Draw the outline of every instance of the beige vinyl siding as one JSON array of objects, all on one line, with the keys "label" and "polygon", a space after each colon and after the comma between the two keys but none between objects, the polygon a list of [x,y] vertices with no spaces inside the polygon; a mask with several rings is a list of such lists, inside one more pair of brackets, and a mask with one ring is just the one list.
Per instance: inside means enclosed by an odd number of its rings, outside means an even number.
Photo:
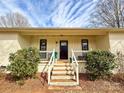
[{"label": "beige vinyl siding", "polygon": [[115,53],[115,52],[120,51],[123,53],[124,53],[124,34],[122,33],[110,33],[109,35],[110,49],[111,51]]},{"label": "beige vinyl siding", "polygon": [[28,35],[24,36],[26,35],[18,35],[18,41],[21,48],[24,48],[32,46],[31,45],[31,36],[26,36]]},{"label": "beige vinyl siding", "polygon": [[96,49],[105,50],[109,50],[110,48],[109,39],[109,35],[102,35],[100,36],[96,36],[96,40],[95,41],[96,45]]},{"label": "beige vinyl siding", "polygon": [[13,53],[17,51],[17,50],[21,48],[19,43],[18,40],[18,34],[14,33],[4,34],[6,33],[0,33],[0,65],[4,65],[5,66],[9,64],[9,59],[8,61],[9,55],[9,53]]},{"label": "beige vinyl siding", "polygon": [[23,36],[16,33],[7,33],[9,34],[5,33],[0,33],[0,65],[5,65],[5,66],[9,64],[9,54],[12,53],[13,53],[20,49],[25,48],[30,46],[31,41],[30,36]]}]

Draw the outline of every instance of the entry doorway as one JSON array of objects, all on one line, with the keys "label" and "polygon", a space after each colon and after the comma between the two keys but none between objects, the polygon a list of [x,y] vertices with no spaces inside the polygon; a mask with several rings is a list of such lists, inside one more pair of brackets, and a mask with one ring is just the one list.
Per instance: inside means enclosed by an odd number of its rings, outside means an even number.
[{"label": "entry doorway", "polygon": [[66,40],[61,40],[60,43],[60,59],[68,59],[68,41]]}]

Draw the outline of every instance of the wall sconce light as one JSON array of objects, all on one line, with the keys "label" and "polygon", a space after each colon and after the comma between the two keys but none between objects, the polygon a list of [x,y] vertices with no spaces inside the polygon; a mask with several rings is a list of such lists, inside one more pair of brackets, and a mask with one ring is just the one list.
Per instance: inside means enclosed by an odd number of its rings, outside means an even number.
[{"label": "wall sconce light", "polygon": [[58,44],[58,41],[56,41],[56,44]]}]

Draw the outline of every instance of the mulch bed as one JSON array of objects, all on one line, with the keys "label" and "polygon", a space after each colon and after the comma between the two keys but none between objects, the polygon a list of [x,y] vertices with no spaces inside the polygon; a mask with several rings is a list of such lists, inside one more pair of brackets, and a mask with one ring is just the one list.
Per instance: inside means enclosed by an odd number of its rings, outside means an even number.
[{"label": "mulch bed", "polygon": [[48,90],[47,80],[46,77],[47,79],[47,74],[43,73],[41,74],[37,74],[37,77],[35,79],[31,79],[25,80],[25,84],[21,86],[18,85],[7,76],[4,76],[4,77],[0,79],[0,93],[124,93],[124,87],[123,83],[119,82],[105,80],[101,80],[91,81],[87,79],[87,75],[85,74],[81,74],[80,77],[80,87],[83,89],[79,90],[64,90],[54,91]]},{"label": "mulch bed", "polygon": [[105,80],[101,80],[103,79],[99,80],[93,81],[88,80],[86,75],[80,75],[80,85],[82,88],[82,92],[87,93],[124,93],[124,84],[123,86],[120,82],[116,82]]}]

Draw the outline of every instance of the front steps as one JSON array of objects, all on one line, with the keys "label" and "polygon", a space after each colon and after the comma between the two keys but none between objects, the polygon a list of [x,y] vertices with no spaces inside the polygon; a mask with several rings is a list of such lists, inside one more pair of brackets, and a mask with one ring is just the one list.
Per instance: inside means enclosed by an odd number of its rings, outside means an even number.
[{"label": "front steps", "polygon": [[[81,93],[80,91],[83,91],[81,90],[83,89],[79,86],[68,86],[70,87],[64,86],[49,86],[48,89],[51,90],[56,91],[60,90],[64,90],[71,91],[70,90],[74,92],[72,93],[78,93],[77,91],[78,91],[80,92],[79,93]],[[70,92],[70,93],[71,93],[72,92]]]},{"label": "front steps", "polygon": [[53,79],[52,81],[51,79],[50,85],[59,86],[76,86],[77,84],[75,80],[70,80],[72,79],[68,80],[70,79]]},{"label": "front steps", "polygon": [[75,75],[73,74],[52,74],[51,80],[52,79],[75,79]]},{"label": "front steps", "polygon": [[66,61],[57,61],[54,65],[51,75],[51,77],[50,84],[48,85],[57,86],[76,86],[77,85],[76,78],[72,65],[72,64]]},{"label": "front steps", "polygon": [[54,74],[74,74],[74,71],[72,70],[55,70],[51,73]]}]

